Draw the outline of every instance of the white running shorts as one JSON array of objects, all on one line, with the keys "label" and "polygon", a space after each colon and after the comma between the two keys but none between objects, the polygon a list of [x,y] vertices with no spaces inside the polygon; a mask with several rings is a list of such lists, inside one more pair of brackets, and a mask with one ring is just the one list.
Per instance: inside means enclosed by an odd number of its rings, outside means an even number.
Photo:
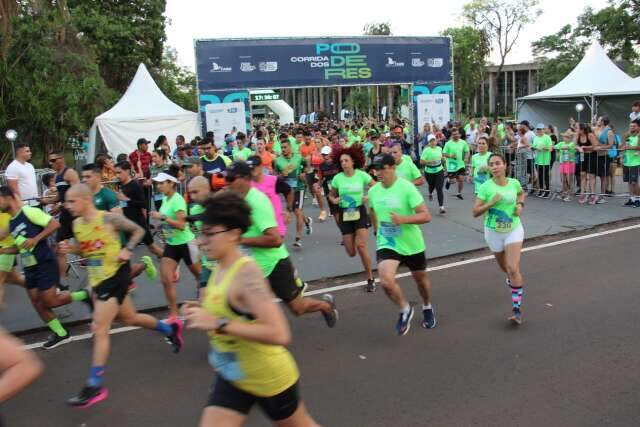
[{"label": "white running shorts", "polygon": [[521,223],[517,228],[508,233],[498,232],[489,228],[485,227],[485,240],[490,250],[494,253],[498,253],[503,252],[506,246],[515,243],[524,241],[524,230]]}]

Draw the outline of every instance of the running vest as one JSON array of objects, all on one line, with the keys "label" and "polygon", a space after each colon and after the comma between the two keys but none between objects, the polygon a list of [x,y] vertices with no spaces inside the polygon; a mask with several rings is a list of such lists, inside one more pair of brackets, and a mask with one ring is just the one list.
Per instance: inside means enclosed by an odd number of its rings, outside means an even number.
[{"label": "running vest", "polygon": [[61,173],[55,175],[55,185],[57,189],[58,194],[58,198],[61,203],[65,203],[65,196],[67,191],[71,186],[65,181],[64,176],[69,167],[65,167]]},{"label": "running vest", "polygon": [[287,234],[287,228],[282,213],[282,203],[280,198],[276,191],[277,176],[263,174],[263,181],[259,183],[252,181],[251,185],[266,195],[270,200],[273,207],[278,227],[277,226],[279,234],[283,237]]},{"label": "running vest", "polygon": [[[209,362],[220,376],[241,390],[259,397],[271,397],[283,392],[297,382],[299,374],[294,358],[284,346],[264,344],[245,340],[240,338],[209,332],[210,342]],[[202,305],[206,311],[218,317],[224,317],[236,322],[251,323],[255,321],[244,315],[239,314],[230,307],[228,300],[228,294],[229,288],[241,267],[248,262],[252,262],[249,257],[241,257],[226,272],[222,280],[218,282],[219,265],[215,267],[208,283]]]},{"label": "running vest", "polygon": [[87,223],[81,218],[74,220],[73,225],[73,232],[76,240],[78,241],[82,255],[87,258],[87,266],[90,286],[95,287],[107,279],[111,278],[116,274],[122,263],[117,261],[117,257],[121,249],[120,239],[117,233],[110,224],[105,224],[104,219],[105,211],[97,211],[95,216],[91,222]]}]

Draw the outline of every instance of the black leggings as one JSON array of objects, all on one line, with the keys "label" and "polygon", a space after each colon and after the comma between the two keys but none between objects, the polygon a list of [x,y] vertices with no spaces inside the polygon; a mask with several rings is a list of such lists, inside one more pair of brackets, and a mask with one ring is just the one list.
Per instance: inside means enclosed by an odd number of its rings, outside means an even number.
[{"label": "black leggings", "polygon": [[425,175],[428,185],[430,195],[436,189],[438,202],[440,207],[442,207],[444,202],[443,186],[445,180],[444,173],[442,170],[436,173],[425,173]]},{"label": "black leggings", "polygon": [[550,165],[537,165],[539,188],[542,190],[548,191],[550,187],[549,188],[550,182],[549,183],[550,176]]}]

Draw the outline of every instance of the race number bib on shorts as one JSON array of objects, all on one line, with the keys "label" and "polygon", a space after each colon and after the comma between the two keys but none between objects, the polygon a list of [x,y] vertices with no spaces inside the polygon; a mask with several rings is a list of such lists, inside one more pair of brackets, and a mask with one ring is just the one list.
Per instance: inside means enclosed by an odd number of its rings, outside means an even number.
[{"label": "race number bib on shorts", "polygon": [[499,218],[501,219],[496,219],[496,225],[495,230],[498,232],[505,232],[503,233],[509,232],[512,230],[512,226],[513,222],[511,218]]},{"label": "race number bib on shorts", "polygon": [[357,208],[348,208],[343,211],[343,215],[342,220],[345,222],[349,222],[356,221],[360,219],[360,210]]}]

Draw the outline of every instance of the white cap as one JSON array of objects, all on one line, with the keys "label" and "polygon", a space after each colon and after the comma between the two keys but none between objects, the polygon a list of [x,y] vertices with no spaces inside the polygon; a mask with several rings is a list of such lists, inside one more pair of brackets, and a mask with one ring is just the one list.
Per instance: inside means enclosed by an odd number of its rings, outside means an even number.
[{"label": "white cap", "polygon": [[327,155],[331,154],[332,150],[330,146],[325,146],[321,148],[320,153],[323,155]]},{"label": "white cap", "polygon": [[171,175],[164,172],[160,172],[156,177],[152,178],[154,180],[152,181],[161,182],[170,181],[175,183],[179,182],[177,178]]},{"label": "white cap", "polygon": [[429,136],[427,138],[428,142],[432,140],[435,140],[436,138],[434,134],[429,134]]}]

